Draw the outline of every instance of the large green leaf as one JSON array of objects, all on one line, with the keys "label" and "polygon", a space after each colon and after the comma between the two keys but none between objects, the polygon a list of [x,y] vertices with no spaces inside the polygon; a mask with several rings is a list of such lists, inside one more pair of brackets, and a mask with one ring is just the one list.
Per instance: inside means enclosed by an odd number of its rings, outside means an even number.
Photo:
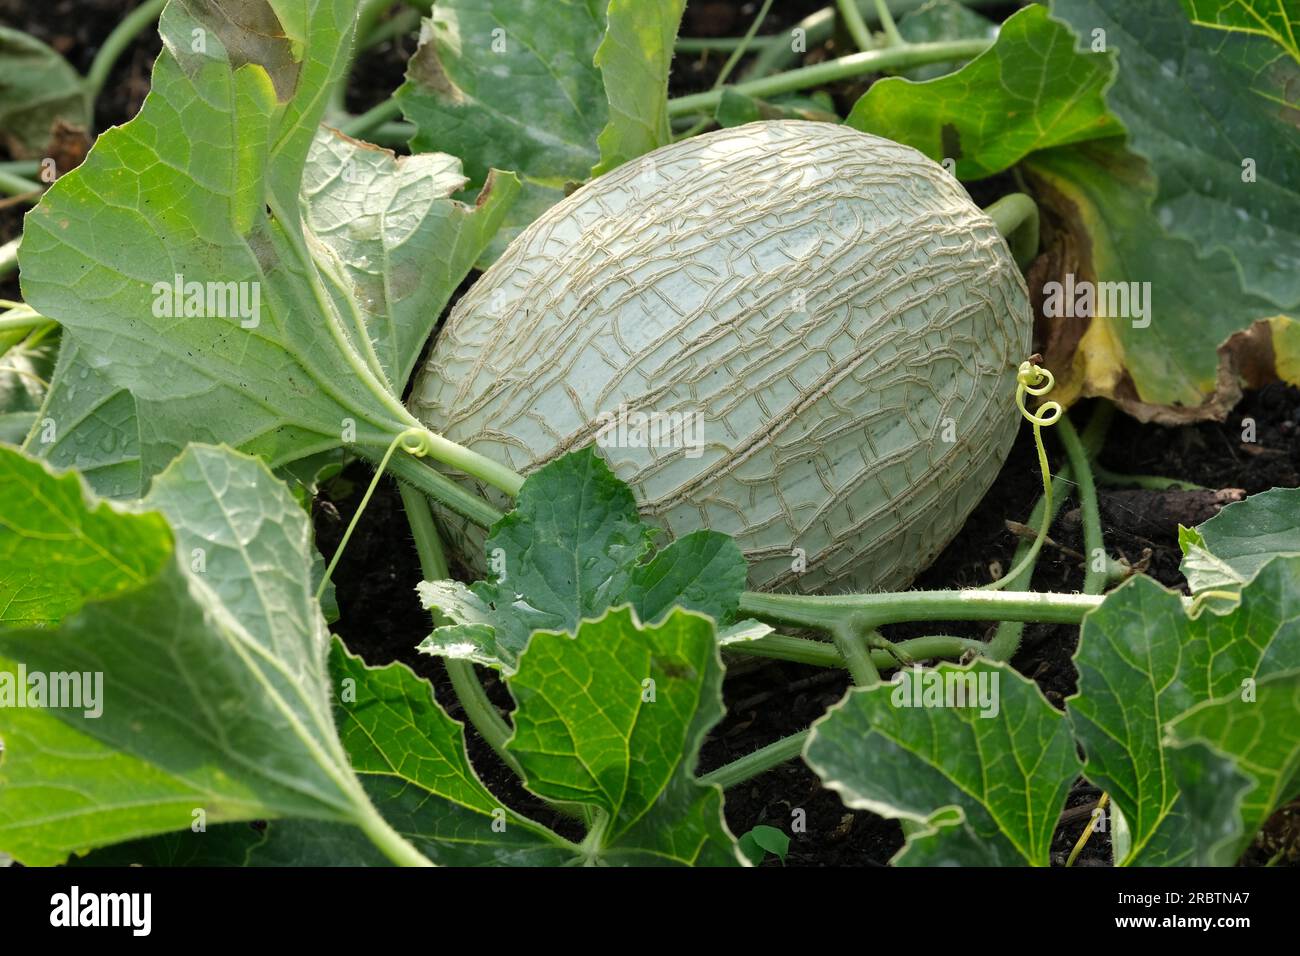
[{"label": "large green leaf", "polygon": [[[398,163],[385,153],[317,132],[327,92],[348,59],[355,0],[313,0],[300,8],[252,0],[217,8],[197,0],[172,0],[160,20],[165,48],[155,66],[152,91],[136,119],[103,134],[83,166],[59,179],[28,218],[20,258],[27,301],[72,331],[78,358],[61,364],[49,406],[71,420],[53,419],[65,451],[47,450],[57,460],[108,472],[96,478],[130,495],[130,441],[139,442],[142,480],[157,472],[190,441],[224,442],[262,456],[275,466],[346,443],[376,458],[398,433],[417,424],[400,404],[398,372],[410,366],[438,312],[499,220],[510,189],[471,212],[446,198],[454,165],[443,156]],[[202,288],[204,302],[174,302],[168,292],[179,277]],[[98,431],[106,414],[114,428],[104,450]],[[167,315],[168,307],[193,306],[198,314]],[[369,214],[339,223],[364,202]]]},{"label": "large green leaf", "polygon": [[482,265],[494,260],[521,230],[565,195],[568,188],[667,142],[667,81],[673,41],[683,5],[682,0],[559,0],[540,3],[519,0],[439,0],[423,28],[420,47],[409,63],[406,82],[396,93],[404,113],[416,126],[412,150],[440,149],[462,158],[470,182],[482,185],[491,166],[516,171],[523,183],[522,195],[483,258]]},{"label": "large green leaf", "polygon": [[742,859],[722,817],[722,788],[697,782],[693,774],[703,736],[722,717],[722,669],[712,623],[705,617],[677,609],[660,625],[642,626],[628,607],[580,624],[575,635],[542,631],[534,635],[508,684],[516,701],[515,732],[506,747],[518,759],[528,788],[547,799],[584,806],[604,815],[586,846],[589,862],[630,865],[738,865]]},{"label": "large green leaf", "polygon": [[[339,743],[330,714],[326,627],[310,589],[310,530],[306,513],[260,461],[223,449],[194,446],[158,477],[144,507],[161,511],[173,530],[168,537],[155,515],[131,515],[99,502],[73,500],[80,486],[76,476],[57,477],[14,452],[0,449],[9,470],[27,476],[35,501],[51,500],[53,521],[15,532],[26,541],[20,559],[44,567],[75,566],[87,551],[127,550],[117,561],[153,570],[144,580],[105,599],[101,593],[48,628],[0,629],[0,670],[12,674],[79,674],[100,691],[95,706],[0,706],[0,733],[5,745],[0,770],[0,846],[23,862],[48,865],[87,848],[189,827],[200,809],[209,823],[295,815],[344,822],[373,821],[374,815]],[[15,567],[10,560],[0,567],[0,577],[11,578]],[[34,518],[41,507],[30,501],[22,510]]]},{"label": "large green leaf", "polygon": [[1074,661],[1079,674],[1078,694],[1067,700],[1067,710],[1086,755],[1085,776],[1108,793],[1124,815],[1132,835],[1132,849],[1125,863],[1140,865],[1183,865],[1201,862],[1214,850],[1200,841],[1205,831],[1197,828],[1174,775],[1165,738],[1165,725],[1194,707],[1275,673],[1300,667],[1300,593],[1293,585],[1300,576],[1300,557],[1274,559],[1242,590],[1240,606],[1223,615],[1206,608],[1194,619],[1188,616],[1181,596],[1139,576],[1108,595],[1102,606],[1086,616]]},{"label": "large green leaf", "polygon": [[422,29],[420,46],[408,65],[407,80],[396,95],[405,115],[417,126],[411,145],[412,151],[443,150],[461,158],[472,184],[484,183],[491,166],[515,171],[523,182],[523,195],[487,256],[494,259],[513,236],[549,206],[563,198],[566,183],[585,181],[600,158],[597,142],[610,114],[601,76],[593,60],[606,28],[606,0],[552,0],[546,3],[522,3],[518,0],[441,0]]},{"label": "large green leaf", "polygon": [[[1247,294],[1272,302],[1275,312],[1300,308],[1300,133],[1295,116],[1300,104],[1300,64],[1275,43],[1272,34],[1286,30],[1292,47],[1300,22],[1294,7],[1277,6],[1258,32],[1227,32],[1192,24],[1177,0],[1054,0],[1052,14],[1070,23],[1086,44],[1098,29],[1104,31],[1107,49],[1118,51],[1118,74],[1105,99],[1127,130],[1129,148],[1149,162],[1159,185],[1152,204],[1157,219],[1171,234],[1191,241],[1202,255],[1221,252],[1229,257]],[[1198,272],[1198,287],[1209,284]]]},{"label": "large green leaf", "polygon": [[1052,835],[1067,793],[1080,768],[1068,721],[1045,700],[1037,686],[1004,665],[981,661],[965,668],[945,663],[932,670],[904,670],[891,682],[853,690],[817,723],[805,748],[805,760],[826,786],[838,792],[846,805],[904,821],[906,844],[893,862],[902,865],[1048,865]]},{"label": "large green leaf", "polygon": [[[1198,823],[1210,820],[1217,822],[1222,832],[1216,840],[1210,840],[1206,863],[1229,867],[1236,862],[1260,826],[1279,807],[1300,794],[1300,670],[1276,673],[1258,682],[1251,692],[1240,691],[1195,707],[1168,726],[1168,740],[1175,777]],[[1217,814],[1200,809],[1222,799],[1221,779],[1243,776],[1247,783],[1232,814]]]},{"label": "large green leaf", "polygon": [[58,121],[85,129],[89,127],[89,103],[81,76],[57,53],[38,40],[18,30],[0,26],[0,142],[14,157],[42,157]]},{"label": "large green leaf", "polygon": [[845,124],[909,145],[935,160],[954,159],[956,175],[966,180],[984,177],[1010,167],[1035,150],[1114,135],[1121,131],[1107,110],[1101,94],[1114,70],[1108,57],[1075,51],[1072,31],[1051,19],[1043,7],[1030,6],[1012,15],[1002,26],[994,45],[957,72],[920,84],[898,77],[879,80],[856,103]]},{"label": "large green leaf", "polygon": [[1300,489],[1275,488],[1231,504],[1191,532],[1180,528],[1180,541],[1185,555],[1180,567],[1194,592],[1216,587],[1235,587],[1250,579],[1275,556],[1300,554]]},{"label": "large green leaf", "polygon": [[676,605],[710,615],[719,623],[729,623],[737,609],[747,573],[743,555],[730,537],[703,529],[680,538],[648,560],[653,529],[641,521],[632,493],[590,447],[562,457],[538,470],[525,481],[513,510],[493,527],[486,544],[494,579],[467,586],[453,581],[424,582],[420,586],[422,601],[448,621],[419,646],[422,651],[513,671],[531,633],[542,629],[573,633],[582,619],[596,617],[615,605],[631,604],[644,621],[654,622]]},{"label": "large green leaf", "polygon": [[600,161],[591,172],[593,176],[603,174],[630,160],[671,142],[671,129],[667,110],[668,78],[675,42],[686,0],[610,0],[608,7],[608,27],[593,61],[601,73],[609,104],[610,120],[598,138]]}]

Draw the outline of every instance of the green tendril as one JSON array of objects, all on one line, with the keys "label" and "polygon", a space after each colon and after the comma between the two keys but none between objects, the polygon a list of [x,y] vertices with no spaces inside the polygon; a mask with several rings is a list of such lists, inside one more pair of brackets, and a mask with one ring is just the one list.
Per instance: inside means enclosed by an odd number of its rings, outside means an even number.
[{"label": "green tendril", "polygon": [[398,434],[389,445],[375,472],[373,477],[357,509],[353,515],[327,568],[316,593],[316,601],[320,600],[345,549],[379,482],[386,470],[391,457],[399,447],[405,452],[413,457],[422,458],[433,450],[433,436],[425,429],[412,427]]},{"label": "green tendril", "polygon": [[1053,373],[1029,361],[1021,362],[1017,375],[1016,403],[1023,417],[1031,423],[1043,485],[1044,510],[1037,535],[1030,549],[1012,570],[998,579],[982,587],[988,590],[998,590],[1017,577],[1024,568],[1033,565],[1049,530],[1052,516],[1052,482],[1041,429],[1056,423],[1064,412],[1062,406],[1056,401],[1043,402],[1034,412],[1026,408],[1026,395],[1042,396],[1051,391],[1055,383]]}]

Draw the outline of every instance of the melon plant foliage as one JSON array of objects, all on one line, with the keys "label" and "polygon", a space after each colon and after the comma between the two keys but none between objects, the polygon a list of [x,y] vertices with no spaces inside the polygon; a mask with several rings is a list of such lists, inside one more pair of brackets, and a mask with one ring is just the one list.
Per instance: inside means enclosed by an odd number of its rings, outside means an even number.
[{"label": "melon plant foliage", "polygon": [[[1117,584],[1090,571],[1084,594],[1027,593],[1032,567],[1003,591],[767,595],[747,586],[816,591],[842,579],[903,588],[953,535],[1004,459],[1015,429],[1016,371],[1051,264],[1085,282],[1149,283],[1154,323],[1101,313],[1040,329],[1036,342],[1065,402],[1097,395],[1148,421],[1220,419],[1247,385],[1300,379],[1299,101],[1296,12],[1225,0],[1055,0],[994,23],[951,0],[932,0],[900,21],[901,56],[849,106],[758,70],[785,57],[783,36],[754,38],[752,70],[707,93],[668,96],[686,0],[439,0],[422,22],[404,82],[378,110],[395,128],[342,113],[340,94],[373,27],[355,0],[168,0],[157,24],[163,43],[140,114],[101,133],[82,164],[59,175],[25,217],[16,260],[23,302],[0,301],[0,853],[24,865],[273,866],[745,866],[798,854],[799,834],[729,828],[725,790],[786,759],[799,759],[845,804],[902,823],[895,866],[1051,866],[1067,799],[1082,781],[1106,794],[1115,866],[1233,866],[1300,783],[1300,489],[1272,489],[1178,531],[1186,588],[1173,591],[1140,572]],[[331,628],[339,612],[312,518],[320,478],[356,458],[396,474],[428,580],[408,582],[431,622],[417,650],[445,666],[466,722],[407,664],[370,665]],[[529,383],[591,413],[633,378],[639,398],[710,400],[741,495],[714,494],[692,473],[667,490],[691,521],[661,521],[645,474],[592,441],[529,441],[569,425],[508,393],[532,361]],[[702,749],[722,719],[725,665],[744,653],[846,667],[856,684],[822,716],[755,762],[700,771]],[[41,156],[58,124],[91,125],[90,84],[43,43],[0,29],[0,142],[16,161]],[[989,643],[945,637],[889,642],[878,627],[916,619],[1078,623],[1075,692],[1054,702]],[[618,313],[638,288],[666,315],[689,305],[687,286],[662,279],[680,259],[695,292],[764,322],[765,352],[736,333],[732,314],[629,367],[608,362],[626,344],[615,322],[575,350],[582,322]],[[1024,284],[994,208],[984,216],[962,186],[1011,172],[1035,194],[1070,261],[1036,259]],[[851,546],[853,565],[800,587],[788,547],[769,533],[775,515],[872,532]],[[690,168],[724,175],[700,201],[730,231],[656,244],[655,228],[687,214],[652,183]],[[899,254],[847,260],[915,187],[938,205],[924,235],[889,234]],[[874,156],[812,171],[776,154],[727,165],[716,153],[760,141],[801,150],[809,136]],[[845,229],[819,275],[846,297],[806,306],[788,272],[796,233],[818,250],[826,230]],[[845,449],[877,439],[891,463],[865,498],[830,482]],[[815,176],[837,199],[805,216],[745,187],[746,165],[804,193]],[[471,724],[532,799],[527,813],[483,780],[466,744]],[[744,371],[724,386],[672,378],[671,355],[711,347],[710,363]],[[617,247],[617,270],[582,284],[569,273]],[[979,440],[945,458],[942,412]],[[752,449],[787,425],[805,430],[762,463]],[[593,196],[619,235],[599,236],[580,212]],[[846,302],[885,316],[864,344]],[[845,202],[863,168],[879,178],[870,202]],[[511,699],[503,716],[478,681],[488,671]],[[869,496],[884,515],[917,517],[872,525],[857,508]],[[852,77],[842,58],[816,67],[827,84]],[[815,365],[827,386],[811,398],[797,387]],[[952,359],[920,368],[917,341]],[[766,483],[782,468],[802,468],[800,484]],[[447,568],[438,525],[465,565]],[[872,375],[835,364],[876,355]],[[405,155],[365,141],[402,138]],[[817,477],[821,499],[794,500]]]}]

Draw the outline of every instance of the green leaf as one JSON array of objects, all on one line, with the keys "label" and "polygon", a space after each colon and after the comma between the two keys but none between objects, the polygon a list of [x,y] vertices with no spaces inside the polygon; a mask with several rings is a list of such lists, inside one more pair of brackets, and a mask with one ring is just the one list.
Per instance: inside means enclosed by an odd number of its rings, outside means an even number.
[{"label": "green leaf", "polygon": [[897,77],[878,80],[856,103],[845,124],[909,145],[937,161],[952,158],[958,178],[979,179],[1007,169],[1034,151],[1113,135],[1122,131],[1108,112],[1101,94],[1114,70],[1108,57],[1075,52],[1073,34],[1039,6],[1029,6],[1004,21],[994,45],[957,72],[921,84]]},{"label": "green leaf", "polygon": [[[334,702],[339,732],[355,773],[360,777],[371,799],[390,824],[429,859],[442,865],[556,865],[572,858],[572,847],[548,830],[506,808],[479,780],[466,755],[463,725],[447,716],[433,698],[432,686],[399,663],[372,669],[335,640],[330,661],[335,685],[343,689]],[[336,865],[345,842],[353,846],[360,866],[375,850],[354,827],[339,838]],[[268,849],[293,830],[321,825],[299,821],[273,823]],[[285,860],[303,866],[301,853],[283,853]]]},{"label": "green leaf", "polygon": [[1195,24],[1235,32],[1263,35],[1279,45],[1294,59],[1300,61],[1300,47],[1297,42],[1300,13],[1296,8],[1293,0],[1181,0],[1181,4]]},{"label": "green leaf", "polygon": [[1135,578],[1108,595],[1103,604],[1085,618],[1074,662],[1079,673],[1078,694],[1067,700],[1067,710],[1086,755],[1085,776],[1112,796],[1131,829],[1133,849],[1124,863],[1135,865],[1187,865],[1200,861],[1209,851],[1177,786],[1165,740],[1165,725],[1195,706],[1241,687],[1243,683],[1300,666],[1300,595],[1292,584],[1300,575],[1300,557],[1274,559],[1242,590],[1240,606],[1225,615],[1206,608],[1194,619],[1188,617],[1181,596],[1144,577]]},{"label": "green leaf", "polygon": [[492,528],[486,547],[495,579],[467,587],[452,581],[424,582],[419,587],[424,607],[436,610],[448,621],[419,646],[422,651],[513,671],[532,631],[547,630],[574,632],[580,620],[597,617],[613,606],[631,604],[642,619],[653,623],[677,605],[709,615],[720,623],[729,623],[737,609],[747,574],[743,555],[731,538],[715,532],[697,531],[677,540],[648,560],[653,529],[641,521],[633,495],[591,447],[562,457],[529,475],[516,500],[516,507]]},{"label": "green leaf", "polygon": [[166,521],[159,514],[130,515],[103,501],[87,507],[82,482],[74,472],[52,477],[46,467],[8,448],[0,447],[0,574],[0,625],[25,626],[55,625],[87,604],[130,592],[157,578],[171,556],[171,534]]},{"label": "green leaf", "polygon": [[721,692],[722,668],[712,623],[705,617],[677,609],[661,625],[641,626],[631,608],[611,610],[598,620],[582,622],[575,635],[549,632],[535,633],[508,685],[517,703],[515,732],[506,747],[518,759],[528,789],[547,799],[580,805],[604,814],[584,845],[591,862],[626,865],[736,865],[742,861],[722,816],[722,789],[697,782],[693,772],[704,735],[723,715]]},{"label": "green leaf", "polygon": [[90,126],[89,106],[82,77],[56,52],[30,35],[7,27],[0,27],[0,144],[16,158],[43,157],[58,121],[86,130]]},{"label": "green leaf", "polygon": [[[966,39],[995,38],[999,28],[995,22],[954,0],[928,0],[920,6],[904,14],[897,22],[898,32],[908,43],[942,42]],[[903,76],[918,82],[938,78],[954,71],[951,64],[927,64],[903,70]]]},{"label": "green leaf", "polygon": [[674,47],[686,0],[608,0],[608,27],[594,58],[595,65],[600,70],[609,104],[609,121],[599,136],[600,162],[590,171],[593,177],[609,171],[630,160],[671,142],[671,129],[667,110],[668,80]]},{"label": "green leaf", "polygon": [[529,5],[518,0],[440,0],[422,27],[420,46],[408,65],[406,81],[395,95],[406,117],[417,126],[410,146],[415,153],[439,149],[459,157],[472,184],[484,184],[492,167],[514,170],[523,183],[523,194],[486,258],[495,259],[514,236],[546,208],[563,198],[566,183],[585,181],[600,157],[596,142],[609,117],[605,89],[594,59],[606,27],[605,0],[553,0]]},{"label": "green leaf", "polygon": [[902,670],[891,682],[853,690],[815,724],[803,757],[827,787],[838,792],[846,805],[904,821],[906,844],[893,861],[899,865],[1048,865],[1052,837],[1062,806],[1080,767],[1067,720],[1045,700],[1035,684],[1003,665],[981,660],[965,668],[945,663],[932,670]]},{"label": "green leaf", "polygon": [[1209,589],[1230,589],[1234,591],[1245,581],[1230,564],[1219,559],[1206,548],[1203,536],[1196,530],[1179,525],[1179,545],[1183,555],[1180,567],[1194,594]]},{"label": "green leaf", "polygon": [[1275,488],[1229,505],[1185,536],[1186,529],[1179,529],[1184,559],[1180,566],[1194,593],[1208,588],[1237,585],[1252,578],[1266,564],[1276,556],[1300,554],[1300,489]]},{"label": "green leaf", "polygon": [[[1172,748],[1170,758],[1178,784],[1199,825],[1211,820],[1217,823],[1221,833],[1203,840],[1210,848],[1206,858],[1209,865],[1230,866],[1236,862],[1267,818],[1278,808],[1300,794],[1300,670],[1274,674],[1258,682],[1257,686],[1196,706],[1168,726],[1166,744]],[[1225,790],[1234,796],[1234,812],[1224,813],[1211,809],[1222,803]],[[1225,788],[1223,779],[1243,779],[1245,785]]]},{"label": "green leaf", "polygon": [[788,853],[790,841],[789,837],[778,829],[765,825],[758,825],[742,836],[738,842],[742,852],[751,863],[756,866],[762,863],[766,853],[770,853],[778,858],[784,863]]},{"label": "green leaf", "polygon": [[308,158],[302,188],[308,230],[338,257],[336,268],[345,275],[391,390],[400,392],[451,295],[501,225],[518,192],[519,182],[512,174],[490,174],[473,208],[450,199],[468,183],[456,158],[439,152],[403,157],[326,130],[319,131]]},{"label": "green leaf", "polygon": [[[24,476],[34,499],[52,502],[56,520],[18,532],[25,550],[16,559],[47,568],[77,566],[89,551],[114,553],[116,565],[149,570],[132,588],[86,595],[89,601],[48,627],[0,629],[0,671],[18,688],[26,675],[81,675],[85,693],[60,707],[0,706],[0,846],[25,863],[48,866],[92,847],[174,830],[188,830],[200,809],[210,824],[293,815],[348,822],[372,822],[374,815],[349,767],[331,720],[326,659],[328,634],[309,587],[311,554],[309,519],[260,461],[224,449],[194,446],[158,477],[144,507],[160,510],[172,529],[170,537],[157,514],[132,515],[81,497],[76,475],[56,476],[12,451],[0,449],[9,474]],[[0,564],[0,578],[13,579],[14,559]],[[37,510],[30,501],[18,514]]]},{"label": "green leaf", "polygon": [[114,384],[100,359],[85,349],[71,332],[64,330],[54,373],[38,427],[32,431],[23,447],[29,454],[44,458],[57,469],[76,468],[97,495],[117,499],[138,499],[143,489],[138,411],[139,404],[129,390]]},{"label": "green leaf", "polygon": [[[80,351],[60,365],[48,407],[70,418],[52,418],[64,451],[46,450],[53,460],[95,470],[97,487],[129,495],[136,466],[143,482],[192,441],[224,442],[263,457],[275,467],[346,443],[375,459],[402,430],[418,425],[401,404],[399,372],[411,366],[431,323],[501,217],[509,188],[472,211],[446,198],[454,170],[445,156],[398,162],[382,152],[317,132],[324,95],[347,63],[355,2],[315,0],[299,9],[250,0],[223,11],[191,0],[173,0],[160,19],[165,48],[155,64],[152,92],[136,119],[104,133],[83,165],[59,179],[28,218],[20,256],[26,300],[71,331]],[[346,160],[349,173],[328,179]],[[353,214],[362,201],[371,215]],[[424,260],[413,275],[412,257]]]},{"label": "green leaf", "polygon": [[[1300,308],[1300,162],[1300,131],[1294,118],[1300,105],[1300,64],[1278,47],[1270,33],[1286,26],[1294,46],[1295,10],[1280,12],[1263,23],[1265,35],[1199,27],[1189,21],[1178,0],[1054,0],[1053,14],[1071,24],[1084,40],[1103,29],[1108,50],[1118,51],[1118,74],[1105,99],[1127,131],[1129,148],[1150,163],[1159,187],[1153,201],[1154,216],[1173,235],[1194,243],[1200,255],[1225,254],[1233,265],[1247,294],[1270,302],[1276,311]],[[1198,287],[1209,283],[1198,271]]]},{"label": "green leaf", "polygon": [[1079,371],[1063,360],[1051,366],[1062,371],[1054,397],[1068,403],[1081,394],[1111,395],[1134,414],[1171,423],[1189,419],[1223,416],[1238,398],[1236,374],[1221,381],[1217,350],[1231,335],[1276,312],[1271,303],[1243,292],[1234,262],[1222,251],[1201,259],[1190,241],[1168,235],[1149,208],[1157,187],[1148,166],[1113,140],[1036,153],[1026,165],[1036,195],[1069,233],[1076,251],[1072,271],[1077,282],[1109,283],[1143,297],[1145,314],[1140,315],[1131,298],[1128,314],[1114,314],[1099,295],[1096,311],[1077,349]]}]

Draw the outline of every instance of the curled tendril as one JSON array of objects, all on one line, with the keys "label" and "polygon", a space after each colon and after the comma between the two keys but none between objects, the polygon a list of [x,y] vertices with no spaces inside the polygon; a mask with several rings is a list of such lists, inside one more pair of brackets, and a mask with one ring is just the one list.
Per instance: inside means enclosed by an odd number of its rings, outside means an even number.
[{"label": "curled tendril", "polygon": [[[397,436],[394,445],[399,447],[406,453],[421,459],[433,451],[432,435],[426,429],[413,427],[404,431]],[[392,451],[392,447],[385,457],[385,464]]]},{"label": "curled tendril", "polygon": [[1017,373],[1018,385],[1016,395],[1017,406],[1025,418],[1036,426],[1049,426],[1055,424],[1063,413],[1063,408],[1058,402],[1052,401],[1042,403],[1033,413],[1027,409],[1025,403],[1025,396],[1030,395],[1038,397],[1046,394],[1054,388],[1055,380],[1051,372],[1027,360],[1021,363]]},{"label": "curled tendril", "polygon": [[1043,484],[1044,504],[1043,518],[1031,548],[1010,572],[982,587],[989,590],[998,590],[1017,578],[1024,569],[1032,566],[1047,536],[1052,516],[1052,487],[1048,462],[1041,432],[1042,427],[1055,424],[1064,412],[1059,402],[1049,401],[1041,404],[1032,413],[1025,405],[1026,395],[1041,396],[1051,391],[1056,382],[1051,372],[1028,359],[1021,363],[1017,372],[1016,404],[1022,415],[1033,427],[1034,437]]}]

